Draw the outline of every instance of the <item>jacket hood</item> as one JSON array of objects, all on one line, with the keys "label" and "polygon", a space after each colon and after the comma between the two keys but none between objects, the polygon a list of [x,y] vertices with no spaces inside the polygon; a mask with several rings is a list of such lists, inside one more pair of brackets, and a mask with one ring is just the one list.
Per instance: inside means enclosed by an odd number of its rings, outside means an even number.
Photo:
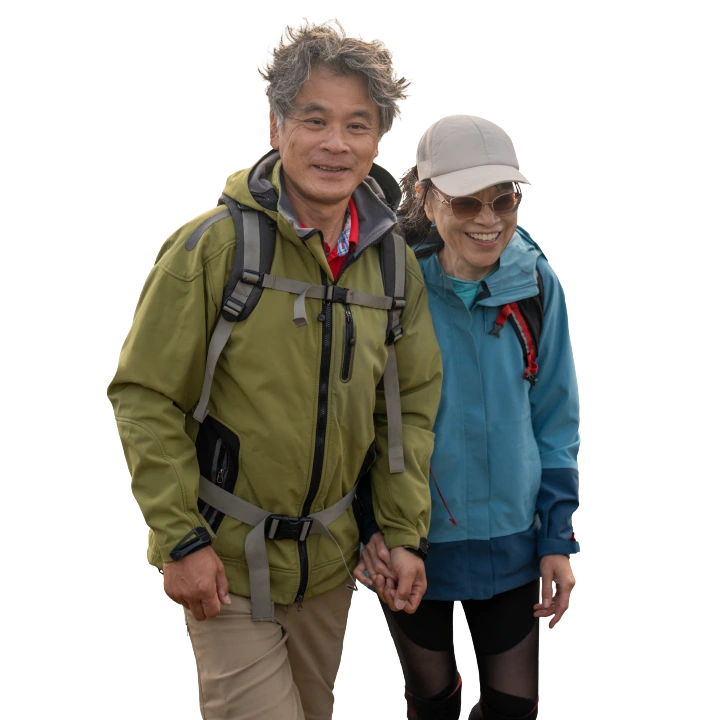
[{"label": "jacket hood", "polygon": [[[226,183],[224,194],[247,206],[262,210],[277,222],[281,214],[302,241],[318,232],[317,228],[302,228],[284,189],[282,165],[278,151],[272,150],[260,159],[252,168],[240,171],[230,176]],[[352,194],[358,213],[361,230],[359,249],[371,244],[394,226],[396,222],[394,210],[399,202],[401,195],[400,187],[391,175],[381,167],[373,164],[370,173]]]},{"label": "jacket hood", "polygon": [[[498,269],[481,282],[481,291],[473,302],[484,306],[495,307],[537,295],[539,291],[536,272],[538,258],[544,256],[541,250],[522,228],[518,228],[500,257]],[[455,291],[450,277],[445,274],[439,261],[438,254],[436,253],[420,261],[426,284],[438,290]]]}]

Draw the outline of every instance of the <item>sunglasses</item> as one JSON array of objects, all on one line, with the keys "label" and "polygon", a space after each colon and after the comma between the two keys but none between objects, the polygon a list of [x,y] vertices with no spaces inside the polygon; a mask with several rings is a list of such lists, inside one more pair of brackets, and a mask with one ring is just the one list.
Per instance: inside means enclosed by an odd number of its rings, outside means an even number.
[{"label": "sunglasses", "polygon": [[473,218],[480,214],[484,205],[489,205],[495,215],[501,217],[509,215],[515,212],[519,206],[523,195],[516,184],[515,190],[498,196],[491,201],[485,202],[471,196],[462,196],[447,198],[433,187],[433,192],[441,203],[449,205],[453,214],[457,219],[466,220]]}]

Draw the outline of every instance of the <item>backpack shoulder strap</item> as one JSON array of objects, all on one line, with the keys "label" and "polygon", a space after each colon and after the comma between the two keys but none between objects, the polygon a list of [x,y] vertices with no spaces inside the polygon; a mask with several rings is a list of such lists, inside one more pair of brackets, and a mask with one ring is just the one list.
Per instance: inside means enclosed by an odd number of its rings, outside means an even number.
[{"label": "backpack shoulder strap", "polygon": [[517,301],[517,305],[527,325],[536,350],[539,346],[540,335],[542,330],[544,317],[544,286],[542,277],[539,270],[536,269],[536,274],[539,291],[537,295]]},{"label": "backpack shoulder strap", "polygon": [[380,255],[385,295],[394,299],[392,305],[388,312],[388,322],[386,340],[388,358],[383,377],[383,383],[388,423],[388,454],[391,473],[399,473],[404,471],[404,459],[402,429],[402,418],[398,372],[395,345],[402,337],[401,317],[405,306],[406,278],[406,244],[404,238],[396,232],[386,235],[382,243]]},{"label": "backpack shoulder strap", "polygon": [[242,205],[226,195],[222,195],[219,204],[225,204],[234,222],[236,243],[233,267],[223,293],[223,304],[209,343],[204,381],[200,399],[192,415],[199,423],[205,419],[214,375],[218,360],[232,332],[235,323],[247,318],[259,301],[263,288],[257,281],[263,274],[270,271],[275,247],[274,225],[265,214]]},{"label": "backpack shoulder strap", "polygon": [[534,386],[536,382],[539,370],[538,365],[538,351],[544,316],[544,286],[541,272],[536,267],[536,274],[539,292],[535,296],[509,303],[501,307],[495,322],[494,329],[489,333],[498,337],[507,320],[509,320],[523,351],[525,366],[523,377]]}]

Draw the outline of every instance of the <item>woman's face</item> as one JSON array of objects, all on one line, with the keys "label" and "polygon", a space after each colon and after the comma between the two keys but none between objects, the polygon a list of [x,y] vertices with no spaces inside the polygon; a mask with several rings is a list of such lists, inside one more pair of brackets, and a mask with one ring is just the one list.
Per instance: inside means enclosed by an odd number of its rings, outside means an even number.
[{"label": "woman's face", "polygon": [[[436,190],[428,192],[425,203],[425,211],[428,219],[434,222],[445,246],[440,252],[439,259],[445,273],[459,279],[478,280],[492,271],[514,234],[517,224],[517,210],[503,218],[496,215],[489,204],[484,204],[479,214],[469,220],[460,220],[455,217],[449,205],[439,198],[449,199]],[[511,183],[505,183],[490,187],[472,195],[485,203],[490,202],[502,194],[514,191]]]}]

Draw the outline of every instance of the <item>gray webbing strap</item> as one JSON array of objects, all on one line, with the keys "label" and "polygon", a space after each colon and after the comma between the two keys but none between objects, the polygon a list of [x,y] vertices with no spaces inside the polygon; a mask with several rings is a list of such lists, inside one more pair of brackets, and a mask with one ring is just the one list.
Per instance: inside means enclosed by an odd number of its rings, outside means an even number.
[{"label": "gray webbing strap", "polygon": [[[208,349],[205,373],[200,399],[193,413],[193,417],[199,422],[203,422],[208,413],[208,406],[215,370],[220,356],[232,332],[235,322],[226,319],[221,313],[212,334]],[[260,236],[259,213],[254,211],[243,211],[244,241],[244,248],[243,269],[259,275],[260,251]],[[236,318],[240,315],[254,285],[244,282],[242,277],[237,283],[230,297],[225,301],[222,310]]]},{"label": "gray webbing strap", "polygon": [[293,321],[296,327],[300,328],[308,325],[307,313],[306,308],[305,301],[309,288],[306,288],[303,292],[298,295],[294,303],[294,314]]},{"label": "gray webbing strap", "polygon": [[395,263],[395,282],[394,293],[395,303],[391,313],[391,330],[395,329],[399,334],[394,337],[392,344],[388,344],[388,358],[383,378],[387,417],[388,421],[388,457],[391,474],[405,472],[404,459],[401,402],[395,343],[401,336],[400,319],[404,305],[405,287],[405,242],[403,238],[393,232]]},{"label": "gray webbing strap", "polygon": [[342,302],[350,304],[385,310],[391,310],[394,298],[349,290],[333,285],[321,285],[264,274],[259,284],[264,288],[282,291],[300,296],[294,301],[294,322],[297,328],[307,326],[307,314],[305,306],[305,299],[310,298],[326,300],[331,300],[342,293]]},{"label": "gray webbing strap", "polygon": [[[273,513],[261,509],[223,489],[201,476],[199,480],[199,498],[223,513],[243,523],[254,526],[245,540],[245,555],[249,573],[253,622],[274,621],[274,609],[270,594],[270,570],[267,555],[265,532],[265,520]],[[354,579],[346,563],[340,546],[326,526],[338,519],[350,508],[356,493],[357,484],[339,502],[319,512],[308,516],[313,522],[307,534],[320,534],[331,540],[337,547],[349,576],[354,584]]]},{"label": "gray webbing strap", "polygon": [[221,315],[218,319],[209,344],[206,365],[205,375],[200,399],[193,413],[193,418],[199,422],[203,422],[208,412],[207,408],[209,400],[212,383],[217,363],[223,349],[227,342],[234,327],[234,323],[227,320]]},{"label": "gray webbing strap", "polygon": [[395,344],[387,346],[388,358],[383,377],[388,427],[388,455],[391,474],[405,472],[404,460],[401,405],[398,372]]}]

